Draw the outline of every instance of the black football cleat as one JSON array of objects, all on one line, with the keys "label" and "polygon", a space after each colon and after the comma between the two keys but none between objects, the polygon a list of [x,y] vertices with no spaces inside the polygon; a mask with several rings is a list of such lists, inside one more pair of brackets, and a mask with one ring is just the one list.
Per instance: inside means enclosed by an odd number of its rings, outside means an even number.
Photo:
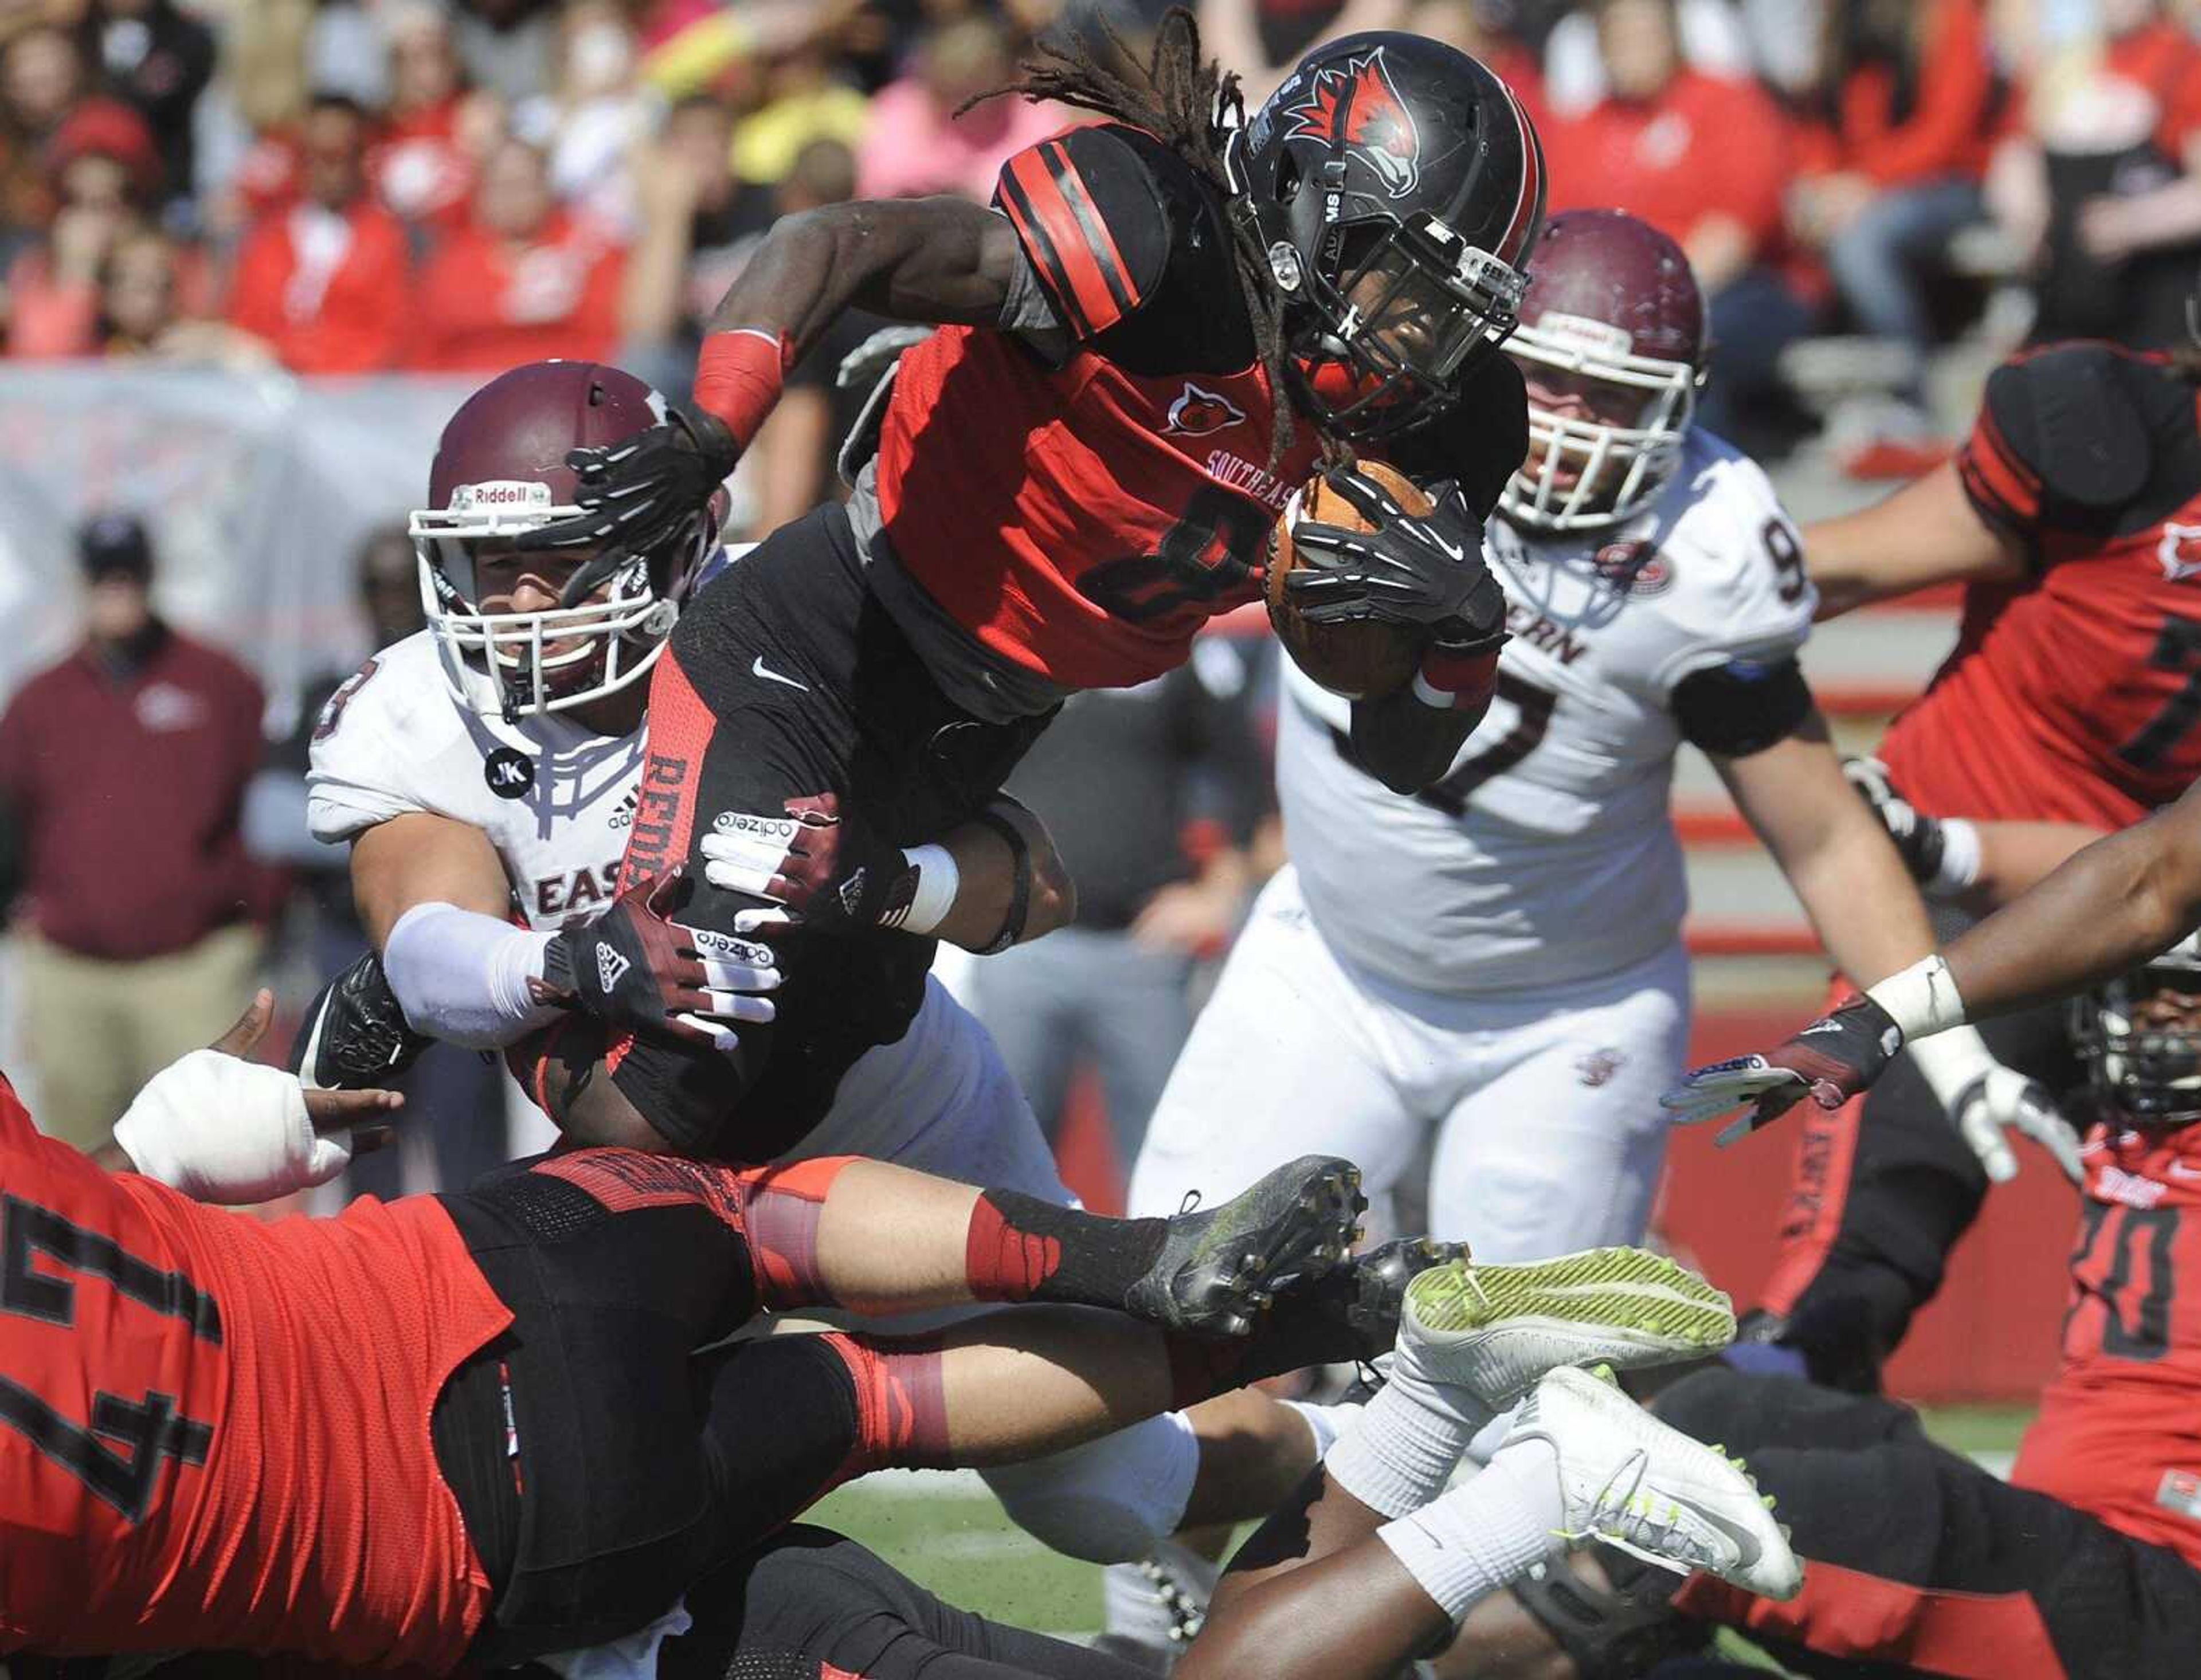
[{"label": "black football cleat", "polygon": [[1288,1278],[1275,1285],[1276,1303],[1249,1348],[1246,1367],[1249,1378],[1316,1366],[1369,1363],[1393,1350],[1407,1284],[1423,1272],[1467,1256],[1467,1245],[1441,1243],[1422,1237],[1396,1240],[1353,1257],[1310,1279]]},{"label": "black football cleat", "polygon": [[1271,1300],[1277,1279],[1289,1275],[1311,1280],[1341,1263],[1359,1234],[1358,1217],[1366,1206],[1358,1167],[1341,1158],[1309,1155],[1272,1171],[1242,1194],[1211,1209],[1175,1215],[1159,1256],[1126,1295],[1124,1309],[1131,1315],[1174,1330],[1234,1336],[1247,1336]]}]

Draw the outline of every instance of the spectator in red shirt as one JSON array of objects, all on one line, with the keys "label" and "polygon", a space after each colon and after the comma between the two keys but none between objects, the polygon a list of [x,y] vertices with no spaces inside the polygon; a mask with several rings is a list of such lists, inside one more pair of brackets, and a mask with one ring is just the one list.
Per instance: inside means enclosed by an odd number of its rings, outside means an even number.
[{"label": "spectator in red shirt", "polygon": [[446,240],[427,267],[415,305],[420,327],[411,365],[431,370],[494,370],[555,356],[581,360],[608,361],[616,349],[624,256],[604,235],[556,204],[543,152],[525,141],[511,139],[496,148],[485,162],[468,225]]},{"label": "spectator in red shirt", "polygon": [[127,514],[96,518],[81,532],[80,552],[89,584],[88,636],[75,654],[29,681],[0,717],[0,856],[12,861],[0,900],[21,889],[22,1042],[42,1095],[42,1122],[50,1133],[88,1151],[103,1145],[139,1084],[171,1060],[220,1035],[239,996],[249,995],[261,943],[249,918],[273,902],[271,878],[246,855],[239,831],[244,794],[261,758],[261,690],[228,657],[168,628],[150,607],[151,549],[143,525]]},{"label": "spectator in red shirt", "polygon": [[1932,341],[1923,282],[1957,229],[1983,216],[1981,180],[1987,159],[1998,93],[1980,0],[1836,0],[1827,9],[1817,97],[1818,118],[1791,205],[1792,224],[1801,238],[1822,253],[1843,302],[1863,331],[1912,349],[1920,374]]},{"label": "spectator in red shirt", "polygon": [[315,97],[302,128],[302,193],[294,203],[262,212],[246,233],[237,264],[227,314],[233,326],[265,342],[285,367],[302,373],[364,373],[390,367],[398,358],[410,306],[407,238],[400,223],[373,199],[366,181],[368,119],[357,103],[341,95]]},{"label": "spectator in red shirt", "polygon": [[1786,116],[1758,86],[1695,70],[1684,59],[1675,0],[1605,0],[1594,9],[1597,38],[1609,91],[1596,104],[1572,117],[1548,117],[1541,129],[1548,165],[1549,209],[1611,208],[1626,210],[1669,233],[1687,254],[1710,305],[1715,361],[1701,422],[1723,435],[1764,406],[1775,389],[1778,353],[1809,326],[1809,312],[1776,271],[1783,237],[1781,200],[1791,165],[1792,131]]},{"label": "spectator in red shirt", "polygon": [[471,131],[482,126],[471,119],[495,100],[467,92],[446,15],[436,5],[408,0],[387,12],[383,21],[389,56],[389,102],[379,135],[368,156],[369,173],[383,204],[402,220],[449,231],[465,224],[480,154]]}]

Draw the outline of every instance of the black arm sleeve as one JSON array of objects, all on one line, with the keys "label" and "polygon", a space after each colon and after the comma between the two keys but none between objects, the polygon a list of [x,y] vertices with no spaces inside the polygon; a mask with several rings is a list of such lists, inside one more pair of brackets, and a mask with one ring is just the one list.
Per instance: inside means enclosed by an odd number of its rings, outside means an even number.
[{"label": "black arm sleeve", "polygon": [[1797,661],[1791,656],[1774,662],[1735,661],[1691,673],[1677,683],[1671,695],[1672,709],[1682,737],[1705,752],[1725,757],[1742,757],[1764,750],[1792,735],[1814,709],[1814,699]]}]

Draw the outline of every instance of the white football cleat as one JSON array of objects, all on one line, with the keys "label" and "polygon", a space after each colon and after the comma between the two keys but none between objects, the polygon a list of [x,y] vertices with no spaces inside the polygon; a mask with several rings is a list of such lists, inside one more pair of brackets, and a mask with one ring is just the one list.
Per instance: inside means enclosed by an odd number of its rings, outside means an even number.
[{"label": "white football cleat", "polygon": [[1549,1372],[1520,1407],[1506,1442],[1540,1437],[1557,1455],[1564,1518],[1560,1536],[1574,1545],[1599,1540],[1652,1565],[1682,1572],[1700,1570],[1770,1600],[1791,1600],[1800,1589],[1803,1569],[1772,1513],[1773,1499],[1760,1495],[1741,1463],[1664,1424],[1639,1407],[1607,1378],[1568,1366]]},{"label": "white football cleat", "polygon": [[1687,1269],[1647,1250],[1615,1246],[1524,1264],[1481,1264],[1469,1258],[1435,1266],[1415,1277],[1406,1288],[1395,1349],[1396,1365],[1428,1380],[1464,1387],[1494,1412],[1502,1412],[1553,1367],[1599,1364],[1630,1369],[1704,1356],[1729,1344],[1736,1330],[1729,1297]]}]

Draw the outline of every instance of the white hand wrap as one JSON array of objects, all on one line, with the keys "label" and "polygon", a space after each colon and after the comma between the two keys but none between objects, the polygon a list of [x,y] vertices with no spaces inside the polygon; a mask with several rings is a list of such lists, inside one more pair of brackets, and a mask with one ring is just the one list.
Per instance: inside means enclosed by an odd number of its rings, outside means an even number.
[{"label": "white hand wrap", "polygon": [[150,1080],[114,1127],[114,1140],[142,1173],[202,1201],[238,1205],[256,1203],[324,1183],[341,1172],[353,1154],[349,1138],[314,1134],[300,1080],[285,1069],[248,1062],[209,1049],[189,1053]]}]

